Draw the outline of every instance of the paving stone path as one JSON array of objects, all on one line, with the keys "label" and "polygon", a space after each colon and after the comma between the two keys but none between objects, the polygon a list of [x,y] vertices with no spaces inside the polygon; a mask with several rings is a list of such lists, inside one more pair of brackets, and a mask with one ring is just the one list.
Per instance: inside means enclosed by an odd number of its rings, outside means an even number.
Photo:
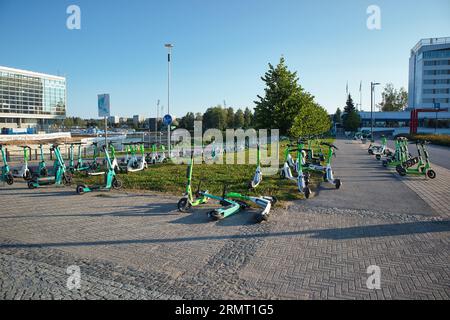
[{"label": "paving stone path", "polygon": [[[206,216],[209,206],[188,214],[179,214],[175,208],[178,197],[150,192],[75,195],[73,188],[44,188],[38,191],[27,189],[25,183],[17,183],[12,187],[0,186],[0,299],[283,299],[450,299],[450,223],[447,209],[450,195],[448,187],[449,170],[437,167],[439,180],[401,179],[369,157],[362,146],[348,141],[338,140],[339,149],[334,164],[335,174],[344,181],[341,191],[323,184],[313,199],[289,203],[275,209],[269,223],[254,224],[255,211],[245,212],[218,222],[210,222]],[[381,270],[381,290],[369,290],[366,285],[367,267],[377,265]],[[67,267],[79,265],[81,273],[80,289],[67,289]],[[424,196],[431,191],[434,197]]]}]

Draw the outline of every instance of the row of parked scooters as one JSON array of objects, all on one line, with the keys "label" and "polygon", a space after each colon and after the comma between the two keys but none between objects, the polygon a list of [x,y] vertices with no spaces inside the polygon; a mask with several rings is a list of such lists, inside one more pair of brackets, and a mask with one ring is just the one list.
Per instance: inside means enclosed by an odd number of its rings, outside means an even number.
[{"label": "row of parked scooters", "polygon": [[[99,161],[99,150],[98,143],[94,142],[92,145],[93,149],[93,160],[88,162],[82,158],[82,143],[71,143],[69,147],[69,160],[67,165],[63,158],[62,153],[58,144],[54,144],[50,146],[50,152],[54,155],[55,159],[52,167],[48,168],[46,162],[44,154],[44,146],[39,144],[40,155],[40,159],[38,167],[33,169],[29,167],[28,163],[31,156],[32,147],[26,146],[20,146],[23,150],[23,162],[20,168],[11,170],[7,161],[7,156],[4,147],[0,144],[0,149],[3,162],[1,169],[0,181],[5,182],[9,185],[14,184],[14,178],[22,178],[26,181],[29,188],[34,189],[44,185],[71,185],[73,175],[77,172],[84,173],[88,176],[98,176],[102,175],[105,177],[103,185],[96,186],[78,185],[76,191],[80,194],[96,190],[101,190],[120,189],[123,183],[117,178],[116,174],[120,172],[127,173],[141,171],[148,167],[147,161],[153,164],[167,162],[164,152],[158,153],[156,146],[152,146],[152,152],[145,155],[143,143],[128,143],[124,144],[126,152],[125,157],[121,159],[117,158],[115,148],[112,142],[109,142],[108,147],[104,146],[102,148],[105,155],[103,163]],[[75,162],[75,149],[78,148],[78,156]]]},{"label": "row of parked scooters", "polygon": [[[395,150],[392,150],[387,147],[387,141],[386,137],[382,137],[380,145],[374,144],[369,144],[368,153],[375,156],[377,160],[382,160],[383,167],[391,168],[395,168],[399,175],[404,176],[410,175],[423,176],[432,179],[436,178],[436,173],[432,168],[429,153],[426,147],[429,143],[425,141],[419,141],[419,140],[411,142],[405,137],[399,137],[395,139]],[[417,156],[412,155],[409,150],[409,145],[415,145],[417,150]]]},{"label": "row of parked scooters", "polygon": [[[308,141],[301,139],[295,144],[290,143],[286,146],[284,164],[280,171],[280,178],[286,180],[295,181],[299,192],[307,199],[310,197],[311,191],[309,187],[310,181],[310,175],[314,173],[320,175],[324,181],[330,183],[337,189],[341,188],[341,183],[340,179],[335,179],[331,165],[335,152],[338,148],[334,145],[326,142],[321,142],[317,139],[309,139]],[[262,210],[256,217],[257,222],[265,221],[269,219],[272,206],[277,202],[277,198],[273,195],[253,196],[228,191],[228,185],[224,184],[223,191],[221,196],[211,194],[206,190],[201,189],[202,180],[200,180],[195,193],[192,187],[192,176],[194,165],[194,153],[191,153],[191,159],[187,169],[187,183],[185,192],[183,196],[178,202],[178,208],[180,212],[189,212],[192,208],[207,203],[210,199],[218,201],[222,207],[213,209],[206,214],[213,220],[221,220],[249,208],[249,202],[258,205]],[[260,146],[257,144],[257,167],[253,178],[248,185],[249,189],[254,190],[262,183],[263,177],[260,159]],[[296,153],[296,160],[291,154]],[[327,148],[327,152],[323,152],[323,148]],[[320,151],[315,155],[314,150]]]},{"label": "row of parked scooters", "polygon": [[[50,149],[55,158],[52,168],[48,168],[45,161],[43,145],[39,145],[40,153],[39,167],[32,172],[28,166],[28,161],[31,155],[31,148],[23,145],[24,159],[21,169],[11,171],[8,165],[4,148],[0,145],[3,162],[1,180],[11,185],[14,181],[14,177],[20,177],[26,180],[29,188],[34,189],[44,185],[71,185],[75,172],[84,173],[89,176],[104,175],[104,183],[100,185],[94,185],[78,184],[75,191],[79,194],[95,191],[108,191],[112,189],[119,189],[123,186],[117,175],[119,173],[137,172],[146,169],[149,163],[155,164],[167,162],[164,151],[159,153],[154,145],[151,153],[145,154],[143,144],[135,143],[125,144],[126,156],[120,160],[116,155],[116,149],[111,141],[107,146],[102,146],[104,157],[103,164],[98,160],[99,150],[97,143],[93,144],[93,161],[85,161],[82,157],[82,143],[72,143],[69,147],[69,160],[67,166],[58,144],[53,144]],[[331,165],[337,149],[335,145],[323,142],[316,139],[302,140],[294,144],[290,143],[286,148],[283,166],[280,171],[280,178],[289,181],[295,181],[299,192],[306,198],[310,197],[311,191],[309,186],[311,174],[319,174],[327,182],[339,189],[341,185],[340,179],[335,179]],[[208,212],[208,216],[214,220],[220,220],[226,218],[250,207],[249,202],[258,205],[262,210],[257,216],[257,222],[268,220],[272,206],[277,202],[276,196],[252,196],[228,191],[229,186],[224,184],[222,196],[212,195],[206,190],[201,190],[202,179],[199,183],[196,192],[192,187],[192,177],[194,166],[194,152],[192,152],[187,171],[187,183],[185,193],[178,203],[179,212],[186,212],[197,206],[206,203],[211,199],[219,201],[221,207]],[[254,176],[247,186],[254,191],[262,183],[263,177],[260,159],[260,146],[257,145],[257,164]],[[78,152],[76,161],[75,154],[76,148]]]}]

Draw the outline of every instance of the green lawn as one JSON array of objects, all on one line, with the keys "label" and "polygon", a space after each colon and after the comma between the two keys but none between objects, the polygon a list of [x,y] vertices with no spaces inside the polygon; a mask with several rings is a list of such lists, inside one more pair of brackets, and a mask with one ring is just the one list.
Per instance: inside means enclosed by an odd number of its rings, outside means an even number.
[{"label": "green lawn", "polygon": [[[196,189],[201,179],[202,183],[201,189],[206,190],[213,194],[221,195],[224,184],[228,185],[228,191],[232,191],[254,195],[260,195],[275,196],[280,200],[284,201],[300,199],[304,197],[297,191],[296,181],[282,180],[278,174],[271,176],[263,176],[263,180],[255,191],[248,191],[248,184],[252,179],[257,165],[235,165],[203,164],[195,164],[193,172],[193,189]],[[129,190],[150,190],[167,193],[175,195],[182,195],[185,189],[187,178],[186,179],[187,164],[182,165],[168,164],[158,164],[150,166],[147,170],[139,172],[126,174],[119,174],[117,177],[123,181],[124,189]],[[81,175],[76,175],[75,182],[80,183],[101,183],[102,177],[88,177]],[[317,187],[322,179],[320,175],[312,175],[310,188],[313,190]],[[284,159],[284,153],[286,142],[280,146],[280,166],[282,166]]]}]

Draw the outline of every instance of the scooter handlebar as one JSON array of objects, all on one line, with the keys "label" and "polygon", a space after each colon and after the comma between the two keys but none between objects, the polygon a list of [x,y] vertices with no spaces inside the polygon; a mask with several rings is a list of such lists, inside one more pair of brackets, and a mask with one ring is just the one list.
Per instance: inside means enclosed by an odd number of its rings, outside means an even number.
[{"label": "scooter handlebar", "polygon": [[321,145],[323,145],[327,146],[336,150],[340,150],[333,144],[327,143],[326,142],[322,142]]}]

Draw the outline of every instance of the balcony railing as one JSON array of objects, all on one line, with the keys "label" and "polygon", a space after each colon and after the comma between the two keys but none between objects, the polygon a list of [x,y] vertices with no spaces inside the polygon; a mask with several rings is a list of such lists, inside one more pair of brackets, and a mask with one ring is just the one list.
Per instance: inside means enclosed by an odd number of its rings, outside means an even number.
[{"label": "balcony railing", "polygon": [[441,38],[435,38],[421,39],[412,50],[413,52],[417,52],[422,46],[429,45],[449,44],[450,44],[450,37],[443,37]]}]

